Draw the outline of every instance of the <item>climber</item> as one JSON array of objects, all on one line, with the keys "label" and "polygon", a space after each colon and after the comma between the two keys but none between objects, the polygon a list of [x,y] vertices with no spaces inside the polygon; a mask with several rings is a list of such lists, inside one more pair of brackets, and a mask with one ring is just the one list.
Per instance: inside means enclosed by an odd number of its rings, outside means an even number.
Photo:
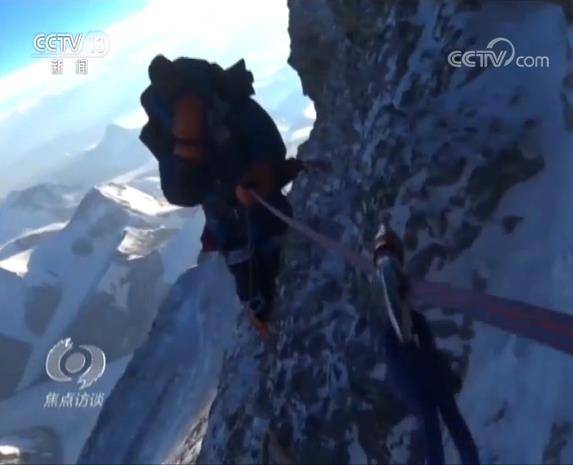
[{"label": "climber", "polygon": [[409,283],[404,271],[404,254],[402,244],[398,236],[387,224],[383,224],[376,236],[375,243],[374,263],[379,277],[387,314],[383,319],[384,348],[388,370],[388,380],[390,385],[407,405],[418,414],[422,421],[425,435],[426,459],[427,464],[444,464],[444,455],[439,415],[443,420],[464,464],[479,464],[479,458],[476,446],[466,423],[462,417],[454,397],[461,389],[461,380],[451,369],[444,356],[437,348],[429,326],[424,316],[411,308],[408,297],[409,291]]},{"label": "climber", "polygon": [[294,179],[305,166],[296,159],[286,160],[286,149],[277,127],[263,108],[251,98],[253,94],[253,76],[246,68],[243,59],[227,69],[204,60],[181,58],[171,61],[160,55],[153,59],[149,67],[150,86],[142,93],[141,102],[149,118],[140,135],[141,140],[158,160],[162,190],[168,201],[179,206],[202,206],[206,220],[202,239],[203,251],[217,250],[222,253],[235,280],[238,295],[252,322],[262,335],[268,336],[268,325],[275,293],[275,279],[279,269],[280,239],[288,227],[254,200],[252,191],[282,212],[291,216],[291,207],[280,189]]}]

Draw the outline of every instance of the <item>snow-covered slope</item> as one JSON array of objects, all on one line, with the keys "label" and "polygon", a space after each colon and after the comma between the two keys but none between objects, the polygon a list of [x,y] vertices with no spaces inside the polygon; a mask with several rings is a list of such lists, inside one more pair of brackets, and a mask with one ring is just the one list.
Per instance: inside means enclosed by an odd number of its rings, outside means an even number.
[{"label": "snow-covered slope", "polygon": [[[33,163],[26,172],[31,179],[18,180],[18,185],[50,181],[10,195],[0,206],[0,354],[0,443],[21,447],[23,456],[33,461],[74,462],[99,415],[99,408],[89,412],[47,411],[42,407],[47,393],[64,394],[69,385],[50,382],[45,373],[46,354],[59,339],[70,337],[76,346],[83,343],[95,345],[105,352],[109,368],[98,386],[107,396],[129,362],[134,349],[146,341],[149,329],[163,300],[181,274],[196,263],[203,221],[200,209],[176,209],[166,203],[161,192],[156,162],[137,138],[138,131],[110,125],[98,143],[83,151],[69,150],[75,144],[53,144],[48,163]],[[189,427],[198,433],[194,452],[183,451],[187,456],[196,455],[219,371],[221,356],[237,319],[233,290],[227,287],[229,279],[216,259],[180,279],[182,284],[194,286],[171,293],[184,292],[186,300],[179,315],[171,299],[165,305],[170,318],[185,318],[197,340],[188,339],[184,326],[176,333],[152,333],[160,339],[159,346],[171,344],[193,352],[192,357],[182,357],[178,366],[171,364],[161,373],[156,366],[163,354],[152,352],[157,345],[152,340],[143,351],[147,358],[136,360],[130,370],[142,371],[148,363],[150,372],[163,375],[157,378],[157,390],[169,385],[170,369],[193,368],[182,387],[170,388],[171,396],[156,405],[153,413],[164,418],[161,429],[137,423],[116,423],[125,429],[125,450],[120,448],[103,456],[98,448],[90,449],[91,457],[139,457],[143,460],[155,460],[180,451],[173,449]],[[288,143],[300,140],[297,130],[310,124],[308,115],[302,116],[308,101],[296,91],[300,82],[292,69],[285,66],[259,79],[259,89],[266,106],[277,110]],[[182,411],[177,424],[170,420],[176,407],[168,400],[179,395],[189,410]],[[141,447],[137,441],[130,442],[129,433],[151,440],[149,448]],[[140,395],[153,400],[158,391],[142,389]],[[109,418],[123,401],[114,400],[105,418]],[[109,431],[100,427],[97,432],[105,438]],[[120,384],[116,398],[126,394]],[[160,449],[151,445],[162,437]],[[162,436],[170,425],[171,436]]]},{"label": "snow-covered slope", "polygon": [[[53,300],[38,298],[29,308],[35,323],[35,330],[42,335],[42,343],[36,342],[24,376],[20,383],[21,388],[28,385],[43,373],[45,355],[64,329],[69,329],[83,309],[86,319],[95,309],[91,310],[90,294],[109,291],[112,286],[121,286],[126,290],[122,293],[114,292],[110,304],[127,310],[129,305],[127,298],[133,280],[121,281],[129,274],[131,250],[127,256],[121,253],[123,247],[133,247],[134,231],[151,231],[163,242],[172,232],[166,218],[173,208],[133,189],[115,185],[104,185],[89,192],[82,201],[67,226],[56,235],[42,242],[31,255],[25,280],[28,287],[39,296],[51,295]],[[149,278],[161,271],[162,263],[148,254],[156,248],[148,247],[142,241],[140,256],[147,257]],[[150,308],[132,309],[142,322],[148,321]],[[162,281],[143,284],[145,289],[151,289]],[[50,315],[49,320],[40,322],[39,313],[44,317]],[[118,294],[127,296],[125,300],[118,298]],[[78,322],[77,330],[81,331],[82,325]]]},{"label": "snow-covered slope", "polygon": [[222,258],[218,254],[204,257],[199,266],[188,271],[179,278],[161,307],[147,341],[135,354],[127,369],[115,388],[99,418],[98,423],[82,452],[78,463],[163,463],[174,454],[188,431],[194,428],[209,407],[215,392],[224,350],[233,345],[238,306],[233,281]]},{"label": "snow-covered slope", "polygon": [[[53,345],[60,339],[70,337],[77,344],[94,344],[106,353],[108,367],[97,390],[107,394],[121,375],[133,352],[145,339],[161,303],[179,275],[195,264],[199,249],[203,218],[200,209],[177,209],[164,201],[127,185],[103,184],[89,191],[71,214],[66,208],[61,214],[69,213],[69,221],[42,228],[38,227],[42,219],[49,223],[66,217],[51,216],[48,207],[44,216],[32,221],[33,215],[12,215],[19,222],[5,236],[17,235],[0,250],[0,264],[6,265],[26,252],[29,257],[20,275],[0,268],[0,377],[0,429],[1,443],[20,444],[39,430],[50,430],[49,450],[54,462],[73,462],[96,421],[99,410],[69,412],[64,409],[44,409],[45,395],[50,392],[63,393],[70,390],[70,385],[52,382],[45,373],[46,356]],[[13,200],[23,199],[22,192],[14,195],[5,203],[3,212],[23,211],[21,205]],[[36,193],[44,190],[40,187],[29,192]]]},{"label": "snow-covered slope", "polygon": [[[360,248],[370,249],[377,226],[386,215],[405,240],[410,274],[572,312],[573,296],[569,289],[573,274],[570,245],[573,221],[569,206],[573,177],[571,128],[573,12],[566,1],[489,2],[469,1],[348,2],[341,0],[318,0],[310,2],[290,1],[291,62],[300,73],[304,89],[314,101],[318,118],[309,140],[299,151],[299,158],[329,158],[334,172],[303,177],[295,182],[291,194],[296,216],[327,234]],[[369,313],[376,303],[367,282],[337,258],[294,236],[287,246],[280,288],[281,335],[274,353],[269,353],[267,361],[250,358],[247,351],[236,350],[225,363],[218,396],[212,407],[200,463],[254,462],[260,455],[265,431],[272,430],[298,463],[414,463],[422,461],[420,428],[385,384],[384,355],[374,350]],[[570,400],[573,361],[565,355],[489,327],[445,309],[429,308],[427,312],[439,343],[451,356],[454,368],[466,378],[459,404],[474,434],[484,463],[569,463],[573,454],[573,405]],[[452,68],[446,60],[452,50],[482,50],[495,37],[509,37],[520,55],[549,56],[549,68]],[[459,460],[447,436],[448,463]],[[232,389],[248,383],[249,389]]]},{"label": "snow-covered slope", "polygon": [[[0,444],[17,448],[23,459],[21,463],[58,464],[71,464],[75,463],[83,445],[94,426],[100,413],[101,407],[93,408],[70,407],[50,408],[44,406],[48,395],[55,393],[60,398],[73,390],[69,384],[50,381],[38,384],[8,399],[0,401]],[[104,375],[96,384],[96,392],[107,396],[124,371],[129,358],[127,357],[108,364]]]},{"label": "snow-covered slope", "polygon": [[0,250],[8,241],[15,240],[40,228],[45,228],[50,225],[65,222],[71,217],[81,198],[76,192],[68,188],[53,184],[40,184],[24,190],[11,192],[0,204]]}]

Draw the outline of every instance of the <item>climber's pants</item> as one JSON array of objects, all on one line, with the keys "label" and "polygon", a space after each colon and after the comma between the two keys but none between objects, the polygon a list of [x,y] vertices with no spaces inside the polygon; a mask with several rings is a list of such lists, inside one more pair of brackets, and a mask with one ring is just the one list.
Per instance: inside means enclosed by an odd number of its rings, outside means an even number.
[{"label": "climber's pants", "polygon": [[[241,207],[229,208],[218,207],[216,202],[202,204],[206,221],[203,237],[212,241],[216,249],[226,254],[230,252],[247,246],[256,251],[268,248],[277,236],[281,236],[287,230],[287,226],[283,221],[276,217],[263,206],[257,203],[253,208],[246,209]],[[280,191],[265,198],[271,205],[288,216],[292,216],[292,209],[287,199]]]},{"label": "climber's pants", "polygon": [[[252,208],[247,209],[241,208],[225,211],[204,205],[204,209],[206,220],[205,230],[203,234],[203,243],[214,243],[213,248],[222,252],[226,258],[229,268],[235,279],[238,294],[240,299],[246,301],[258,293],[265,299],[269,301],[273,299],[275,288],[275,279],[279,270],[281,243],[280,239],[287,227],[284,223],[269,212],[261,205],[257,204]],[[267,198],[268,202],[285,214],[292,215],[292,210],[285,196],[279,192]]]}]

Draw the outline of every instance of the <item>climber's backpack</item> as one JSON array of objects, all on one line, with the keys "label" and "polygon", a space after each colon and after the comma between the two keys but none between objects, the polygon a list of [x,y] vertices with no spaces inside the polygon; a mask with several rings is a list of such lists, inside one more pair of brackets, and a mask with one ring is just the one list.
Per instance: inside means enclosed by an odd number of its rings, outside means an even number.
[{"label": "climber's backpack", "polygon": [[[141,103],[149,118],[140,135],[140,140],[144,143],[159,162],[160,175],[162,188],[167,199],[174,204],[184,206],[193,206],[201,203],[212,188],[211,184],[214,177],[224,182],[229,173],[237,172],[239,168],[231,165],[239,162],[239,157],[228,155],[234,148],[231,138],[231,133],[227,123],[233,103],[249,97],[254,93],[252,73],[246,69],[244,60],[239,61],[231,67],[225,70],[219,66],[203,60],[187,58],[178,58],[172,62],[160,54],[153,59],[149,67],[150,84],[141,95]],[[174,105],[187,93],[200,97],[205,113],[204,118],[206,126],[204,140],[175,139],[172,133]],[[208,165],[199,167],[194,166],[192,162],[173,155],[175,144],[192,145],[201,144],[207,151]]]}]

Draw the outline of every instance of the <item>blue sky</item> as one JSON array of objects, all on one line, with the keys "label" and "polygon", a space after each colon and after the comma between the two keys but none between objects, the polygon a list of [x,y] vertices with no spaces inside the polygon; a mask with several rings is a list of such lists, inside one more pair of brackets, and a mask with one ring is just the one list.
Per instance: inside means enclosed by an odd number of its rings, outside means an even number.
[{"label": "blue sky", "polygon": [[78,33],[93,30],[104,30],[115,22],[145,7],[150,0],[3,0],[0,3],[0,16],[2,20],[0,31],[0,77],[10,72],[29,64],[32,60],[34,34],[40,33],[61,32]]},{"label": "blue sky", "polygon": [[[22,129],[28,116],[43,116],[43,121],[48,123],[51,133],[75,127],[93,123],[94,119],[113,118],[121,107],[134,113],[139,105],[139,95],[147,84],[147,65],[156,54],[161,53],[170,58],[181,56],[201,57],[227,66],[244,57],[260,82],[268,79],[270,74],[285,67],[289,51],[288,26],[288,12],[285,0],[130,0],[126,1],[112,0],[35,0],[0,0],[2,23],[8,26],[0,31],[0,55],[2,59],[0,77],[0,139],[10,139],[15,123]],[[64,60],[64,74],[55,76],[50,71],[50,60],[32,58],[34,34],[56,32],[84,33],[91,30],[104,30],[110,41],[109,53],[103,58],[89,59],[87,75],[79,76],[74,74],[75,64],[73,59]],[[72,119],[61,116],[67,112],[77,111],[77,118]],[[102,114],[102,107],[108,110]]]},{"label": "blue sky", "polygon": [[[141,127],[147,119],[138,101],[148,83],[147,66],[155,55],[162,54],[172,59],[182,56],[203,58],[227,67],[243,57],[255,76],[255,86],[260,102],[271,111],[290,95],[301,93],[299,76],[287,64],[290,47],[287,0],[98,0],[0,0],[0,16],[2,23],[0,30],[0,138],[2,145],[0,165],[10,167],[10,180],[24,176],[29,164],[41,156],[44,161],[60,158],[80,151],[98,142],[108,125],[113,123],[132,128]],[[87,75],[75,73],[75,59],[65,57],[63,75],[53,75],[50,60],[32,58],[34,34],[56,32],[85,33],[91,30],[103,30],[109,39],[109,52],[103,57],[89,58]]]}]

